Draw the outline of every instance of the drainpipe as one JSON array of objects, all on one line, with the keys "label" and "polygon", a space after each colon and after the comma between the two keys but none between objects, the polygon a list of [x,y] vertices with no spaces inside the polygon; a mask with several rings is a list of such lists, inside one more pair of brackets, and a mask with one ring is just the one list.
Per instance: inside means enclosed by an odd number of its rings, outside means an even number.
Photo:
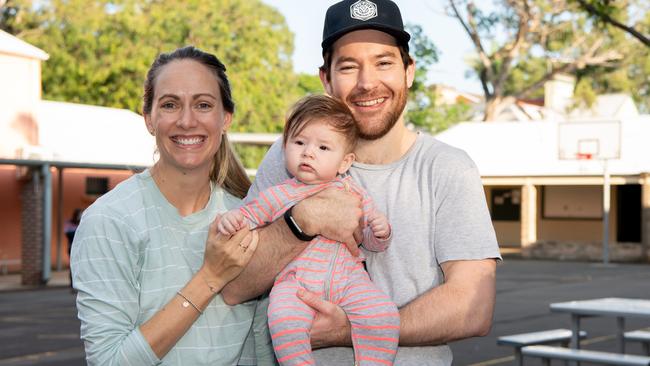
[{"label": "drainpipe", "polygon": [[61,272],[62,266],[62,241],[61,241],[63,225],[63,203],[64,205],[63,196],[63,172],[64,168],[60,167],[58,169],[58,177],[57,210],[57,224],[56,231],[57,235],[56,244],[57,242],[56,251],[57,249],[56,258],[56,270]]},{"label": "drainpipe", "polygon": [[51,276],[51,238],[52,208],[52,181],[50,169],[50,164],[45,164],[41,166],[43,178],[43,240],[42,283],[44,284],[48,282]]}]

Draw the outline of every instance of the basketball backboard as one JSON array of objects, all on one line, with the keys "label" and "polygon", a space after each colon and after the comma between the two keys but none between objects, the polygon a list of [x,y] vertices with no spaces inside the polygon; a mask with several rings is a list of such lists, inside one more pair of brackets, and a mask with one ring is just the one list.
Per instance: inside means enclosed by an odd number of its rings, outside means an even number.
[{"label": "basketball backboard", "polygon": [[621,126],[620,121],[572,121],[570,122],[563,122],[558,124],[558,156],[560,160],[595,160],[620,159],[621,141]]}]

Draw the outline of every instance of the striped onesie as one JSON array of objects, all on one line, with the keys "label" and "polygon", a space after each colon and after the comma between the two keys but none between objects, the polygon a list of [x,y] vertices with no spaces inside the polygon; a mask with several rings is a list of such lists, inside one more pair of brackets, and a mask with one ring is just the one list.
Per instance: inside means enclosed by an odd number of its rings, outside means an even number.
[{"label": "striped onesie", "polygon": [[[312,354],[309,333],[316,313],[296,296],[296,292],[300,287],[319,294],[322,298],[340,306],[346,313],[350,322],[356,365],[392,365],[397,351],[399,336],[399,313],[393,301],[373,284],[363,267],[362,258],[354,257],[344,244],[318,236],[309,243],[304,251],[283,269],[276,278],[270,297],[268,320],[275,352],[281,365],[310,365],[315,364]],[[363,207],[363,246],[370,251],[384,251],[388,246],[391,239],[381,240],[376,238],[367,223],[368,214],[375,209],[374,203],[368,194],[347,175],[331,182],[311,185],[302,183],[295,179],[289,179],[260,193],[258,197],[247,199],[247,204],[239,209],[253,227],[265,225],[281,217],[285,211],[300,201],[329,187],[348,188],[362,197]]]}]

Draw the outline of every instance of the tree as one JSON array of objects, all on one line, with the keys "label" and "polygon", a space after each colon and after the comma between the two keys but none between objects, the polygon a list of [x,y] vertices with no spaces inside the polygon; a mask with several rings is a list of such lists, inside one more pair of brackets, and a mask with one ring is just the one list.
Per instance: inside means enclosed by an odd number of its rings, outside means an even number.
[{"label": "tree", "polygon": [[[650,44],[646,35],[650,34],[650,4],[645,0],[631,0],[609,1],[581,0],[577,2],[583,10],[587,11],[595,22],[597,31],[609,33],[611,42],[616,43],[625,57],[614,67],[597,67],[587,68],[578,73],[578,82],[576,88],[577,103],[589,106],[596,94],[611,93],[626,93],[632,96],[641,112],[650,113],[650,85],[647,81],[650,77]],[[639,42],[646,46],[639,48]]]},{"label": "tree", "polygon": [[[614,65],[623,58],[617,44],[610,41],[608,35],[602,32],[591,32],[594,28],[587,18],[572,5],[563,0],[497,0],[488,12],[483,11],[471,0],[449,0],[450,13],[458,20],[474,44],[478,58],[475,67],[481,83],[485,97],[484,121],[493,120],[500,110],[513,103],[518,99],[528,98],[556,75],[562,73],[572,73],[589,67]],[[521,75],[516,89],[511,88],[516,69],[523,70],[527,68],[535,72]]]},{"label": "tree", "polygon": [[227,67],[236,103],[235,122],[232,129],[236,131],[280,131],[285,110],[297,95],[297,79],[292,70],[291,55],[293,51],[292,36],[282,15],[276,10],[258,0],[189,0],[181,2],[146,0],[53,0],[47,1],[9,0],[0,13],[0,27],[50,53],[50,59],[43,64],[43,97],[49,99],[124,108],[140,112],[142,87],[146,71],[157,54],[190,44],[216,54]]},{"label": "tree", "polygon": [[[582,8],[598,20],[618,28],[634,37],[647,47],[650,47],[650,38],[637,29],[636,26],[624,24],[622,18],[627,18],[627,12],[630,8],[628,1],[594,0],[575,0],[580,6]],[[633,8],[640,8],[643,4],[635,4]]]},{"label": "tree", "polygon": [[429,38],[424,33],[420,25],[412,24],[406,24],[407,31],[411,34],[410,51],[415,58],[417,67],[413,84],[409,91],[408,108],[408,118],[409,122],[419,129],[434,133],[443,131],[452,125],[466,118],[470,106],[462,105],[445,106],[436,104],[436,90],[434,86],[430,85],[427,80],[427,75],[431,66],[438,62],[440,52]]}]

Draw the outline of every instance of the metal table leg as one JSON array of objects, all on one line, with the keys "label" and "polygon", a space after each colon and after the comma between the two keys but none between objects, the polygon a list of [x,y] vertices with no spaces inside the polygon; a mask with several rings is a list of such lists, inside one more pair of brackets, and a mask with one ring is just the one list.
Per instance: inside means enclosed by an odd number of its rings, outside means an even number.
[{"label": "metal table leg", "polygon": [[625,318],[621,317],[617,317],[617,334],[618,349],[619,353],[624,354],[625,352],[625,342],[624,338],[625,324]]}]

